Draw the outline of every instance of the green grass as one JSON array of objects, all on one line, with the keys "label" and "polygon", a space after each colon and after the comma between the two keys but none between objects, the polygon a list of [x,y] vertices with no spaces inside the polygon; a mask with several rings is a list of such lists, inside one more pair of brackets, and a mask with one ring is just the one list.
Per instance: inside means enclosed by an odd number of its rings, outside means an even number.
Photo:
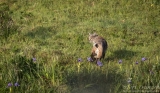
[{"label": "green grass", "polygon": [[[14,0],[0,0],[0,24],[1,22],[0,31],[0,92],[3,93],[108,93],[131,92],[139,91],[140,92],[160,92],[160,50],[160,42],[159,44],[160,36],[160,4],[159,0],[85,0]],[[103,64],[103,67],[99,67],[94,63],[88,62],[86,58],[90,56],[92,46],[89,42],[88,37],[88,32],[95,32],[106,39],[108,43],[108,48],[105,59],[102,60]],[[15,82],[19,82],[20,86],[16,87],[14,85]],[[140,61],[143,57],[148,58],[144,62]],[[77,62],[77,58],[82,58],[82,62]],[[7,87],[8,83],[12,83],[14,86]],[[120,60],[124,61],[120,64],[117,62]],[[33,61],[32,58],[36,58],[36,61]],[[127,82],[131,79],[131,83]],[[138,64],[134,63],[138,61]]]}]

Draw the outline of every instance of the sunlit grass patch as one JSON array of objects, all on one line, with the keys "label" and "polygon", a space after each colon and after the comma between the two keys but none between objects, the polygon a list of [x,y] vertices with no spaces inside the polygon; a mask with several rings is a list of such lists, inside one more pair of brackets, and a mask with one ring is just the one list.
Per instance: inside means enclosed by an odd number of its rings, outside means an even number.
[{"label": "sunlit grass patch", "polygon": [[[149,88],[153,91],[159,92],[160,66],[159,62],[160,60],[160,46],[159,42],[160,36],[159,1],[157,0],[151,1],[141,0],[131,1],[119,0],[121,1],[113,0],[112,1],[106,0],[80,0],[76,1],[72,0],[35,0],[27,1],[29,0],[18,1],[12,0],[10,1],[4,1],[0,2],[0,8],[1,16],[0,25],[0,34],[3,38],[0,39],[0,91],[4,92],[30,92],[37,93],[41,92],[60,93],[107,93],[132,92],[137,91],[141,92],[145,91],[147,92]],[[106,53],[106,57],[102,60],[97,62],[92,62],[90,58],[90,54],[92,46],[88,40],[88,32],[95,32],[106,39],[108,43],[108,49]],[[9,23],[11,18],[13,22],[12,26]]]}]

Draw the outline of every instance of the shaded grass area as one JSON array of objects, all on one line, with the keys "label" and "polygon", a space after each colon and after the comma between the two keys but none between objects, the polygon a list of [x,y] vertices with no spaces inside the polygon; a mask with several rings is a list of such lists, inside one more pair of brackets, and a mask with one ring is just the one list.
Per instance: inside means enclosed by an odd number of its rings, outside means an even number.
[{"label": "shaded grass area", "polygon": [[[160,11],[160,4],[159,0],[138,0],[134,1],[116,0],[109,1],[109,0],[55,0],[27,0],[19,1],[12,0],[8,1],[2,1],[0,4],[0,13],[1,11],[0,20],[1,25],[0,28],[0,72],[0,90],[3,93],[8,92],[12,93],[17,92],[22,92],[26,93],[31,92],[63,93],[112,93],[136,91],[142,92],[152,90],[158,92],[160,91],[159,87],[160,58],[160,46],[159,42],[160,36],[160,17],[159,19]],[[103,63],[103,67],[99,67],[94,63],[87,61],[87,57],[90,55],[91,45],[88,40],[88,32],[95,32],[105,38],[109,45],[105,59],[102,60]],[[77,58],[82,58],[82,62],[77,62]],[[17,81],[21,86],[14,86]],[[146,58],[146,60],[142,62],[142,58]],[[8,87],[8,83],[14,84]],[[122,63],[118,62],[122,59]]]}]

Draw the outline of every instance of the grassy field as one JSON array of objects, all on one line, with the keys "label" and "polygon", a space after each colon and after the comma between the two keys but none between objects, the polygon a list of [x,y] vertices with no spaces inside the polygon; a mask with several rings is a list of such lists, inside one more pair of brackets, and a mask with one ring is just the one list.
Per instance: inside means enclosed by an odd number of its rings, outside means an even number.
[{"label": "grassy field", "polygon": [[[137,92],[137,93],[144,92],[160,92],[160,0],[0,0],[0,74],[0,93],[104,93]],[[108,48],[105,59],[102,60],[103,66],[99,67],[94,63],[86,61],[88,56],[89,58],[92,46],[89,42],[88,37],[88,33],[92,33],[95,32],[106,39],[108,43]],[[83,62],[77,62],[80,57]]]}]

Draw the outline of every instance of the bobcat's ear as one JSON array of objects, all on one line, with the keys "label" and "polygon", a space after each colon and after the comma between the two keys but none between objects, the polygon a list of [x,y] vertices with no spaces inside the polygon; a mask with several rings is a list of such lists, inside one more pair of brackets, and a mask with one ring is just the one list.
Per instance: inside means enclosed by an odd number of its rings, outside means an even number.
[{"label": "bobcat's ear", "polygon": [[93,35],[97,35],[94,31]]},{"label": "bobcat's ear", "polygon": [[93,34],[93,35],[97,35],[95,31]]},{"label": "bobcat's ear", "polygon": [[89,33],[89,37],[90,36],[93,34]]}]

